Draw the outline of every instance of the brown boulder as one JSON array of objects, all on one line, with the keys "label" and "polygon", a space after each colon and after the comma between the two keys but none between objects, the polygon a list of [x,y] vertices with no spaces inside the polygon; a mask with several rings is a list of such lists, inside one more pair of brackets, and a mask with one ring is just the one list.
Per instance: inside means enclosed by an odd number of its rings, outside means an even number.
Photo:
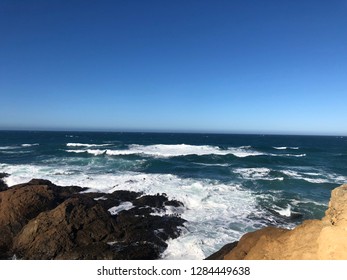
[{"label": "brown boulder", "polygon": [[54,208],[67,198],[67,197],[72,195],[77,189],[73,188],[62,188],[57,186],[46,180],[39,180],[33,179],[29,183],[17,185],[7,189],[6,191],[0,192],[0,252],[6,251],[11,247],[13,238],[22,228],[26,224],[40,213]]},{"label": "brown boulder", "polygon": [[[55,259],[64,258],[64,255],[77,248],[82,251],[80,248],[96,245],[100,242],[114,241],[112,234],[115,230],[114,224],[109,213],[102,208],[97,202],[90,198],[84,197],[75,197],[67,200],[51,211],[47,211],[42,213],[28,223],[22,230],[14,240],[13,250],[21,257],[25,256],[28,259]],[[75,258],[82,258],[77,253]]]}]

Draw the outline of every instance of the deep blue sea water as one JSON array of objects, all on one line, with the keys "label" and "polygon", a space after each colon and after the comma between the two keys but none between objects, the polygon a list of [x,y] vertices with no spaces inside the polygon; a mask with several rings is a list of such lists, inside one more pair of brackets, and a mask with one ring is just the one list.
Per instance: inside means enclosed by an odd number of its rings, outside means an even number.
[{"label": "deep blue sea water", "polygon": [[[305,219],[321,218],[326,210],[331,190],[339,185],[347,182],[347,137],[247,135],[140,133],[88,132],[30,132],[0,131],[0,171],[11,174],[6,179],[8,186],[28,181],[33,178],[41,178],[48,179],[59,185],[77,185],[90,188],[102,192],[111,192],[118,189],[141,191],[151,194],[166,193],[170,198],[182,201],[186,207],[178,210],[182,217],[187,220],[182,236],[169,242],[169,246],[162,257],[168,259],[202,259],[220,248],[224,244],[239,239],[242,234],[269,225],[291,228]],[[168,208],[165,212],[157,215],[171,214],[173,209]]]}]

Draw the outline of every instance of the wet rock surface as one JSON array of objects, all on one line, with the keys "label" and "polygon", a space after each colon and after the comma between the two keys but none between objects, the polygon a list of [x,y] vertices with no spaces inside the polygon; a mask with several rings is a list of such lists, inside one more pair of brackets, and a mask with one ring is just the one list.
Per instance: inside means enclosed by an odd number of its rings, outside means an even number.
[{"label": "wet rock surface", "polygon": [[128,191],[116,191],[108,194],[91,192],[87,189],[76,186],[59,187],[46,180],[34,179],[27,183],[10,187],[0,193],[0,258],[7,259],[14,255],[21,259],[157,259],[167,246],[166,241],[170,238],[177,238],[185,221],[177,215],[165,215],[165,208],[168,204],[172,213],[172,207],[183,207],[183,204],[177,201],[171,201],[164,195],[144,195],[140,193]]}]

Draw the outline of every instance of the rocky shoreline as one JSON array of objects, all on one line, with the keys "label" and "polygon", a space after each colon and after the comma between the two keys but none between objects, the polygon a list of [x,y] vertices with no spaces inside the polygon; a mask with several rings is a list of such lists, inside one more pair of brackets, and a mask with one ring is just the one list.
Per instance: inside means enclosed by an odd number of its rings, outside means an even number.
[{"label": "rocky shoreline", "polygon": [[[47,180],[34,179],[26,183],[8,187],[2,179],[9,174],[0,173],[0,259],[70,259],[101,259],[135,260],[158,259],[167,247],[166,240],[177,238],[185,222],[179,214],[184,206],[180,201],[169,200],[165,194],[150,195],[124,190],[111,193],[99,193],[77,186],[58,186]],[[309,259],[314,260],[347,259],[347,184],[334,189],[325,216],[320,220],[307,220],[292,230],[269,227],[245,234],[239,241],[227,244],[217,252],[205,259],[210,260],[285,260],[293,259],[300,260]],[[173,216],[164,214],[166,208],[172,209]]]},{"label": "rocky shoreline", "polygon": [[88,189],[76,186],[60,187],[47,180],[34,179],[27,183],[16,185],[8,188],[2,179],[8,174],[0,173],[0,259],[10,259],[14,257],[20,259],[112,259],[133,260],[158,259],[167,246],[166,240],[178,237],[185,221],[178,214],[166,215],[163,209],[170,208],[178,213],[183,204],[179,201],[169,200],[165,194],[149,195],[128,191],[116,191],[108,194],[92,192]]},{"label": "rocky shoreline", "polygon": [[347,260],[347,184],[336,188],[332,191],[328,209],[326,210],[325,215],[321,220],[308,220],[291,230],[271,227],[267,227],[256,231],[245,234],[238,242],[231,243],[226,245],[219,251],[207,258],[211,260],[310,260]]}]

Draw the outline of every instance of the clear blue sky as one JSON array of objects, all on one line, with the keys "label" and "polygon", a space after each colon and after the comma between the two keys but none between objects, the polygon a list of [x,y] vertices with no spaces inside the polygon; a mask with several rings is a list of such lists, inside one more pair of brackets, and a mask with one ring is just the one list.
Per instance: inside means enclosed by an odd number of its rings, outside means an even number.
[{"label": "clear blue sky", "polygon": [[240,0],[210,1],[170,0],[146,1],[116,0],[112,1],[0,0],[0,129],[58,129],[156,131],[184,131],[254,133],[329,134],[347,135],[347,0],[305,0],[301,1],[285,0]]}]

